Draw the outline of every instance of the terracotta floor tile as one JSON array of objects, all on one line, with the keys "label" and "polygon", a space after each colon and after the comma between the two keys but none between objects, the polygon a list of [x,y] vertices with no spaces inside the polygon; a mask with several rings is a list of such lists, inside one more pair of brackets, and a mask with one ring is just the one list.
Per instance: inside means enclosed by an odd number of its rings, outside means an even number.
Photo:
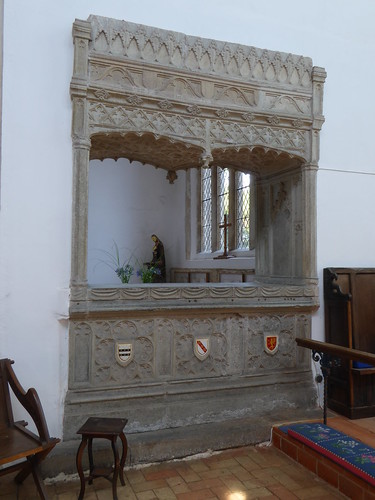
[{"label": "terracotta floor tile", "polygon": [[259,479],[253,478],[248,481],[244,481],[243,483],[244,487],[248,490],[252,490],[265,486],[268,488],[273,485],[277,485],[280,483],[276,482],[273,478],[271,478],[267,481],[268,480],[260,481]]},{"label": "terracotta floor tile", "polygon": [[186,484],[182,477],[179,475],[177,475],[173,477],[166,478],[166,481],[170,487],[179,485],[184,484]]},{"label": "terracotta floor tile", "polygon": [[236,466],[238,467],[231,468],[231,472],[235,477],[241,481],[249,480],[252,479],[253,476],[252,475],[249,471],[244,468],[240,466]]},{"label": "terracotta floor tile", "polygon": [[175,477],[179,475],[177,471],[169,468],[170,469],[158,470],[154,471],[150,470],[151,471],[144,472],[144,476],[147,481],[150,481],[160,479],[164,479],[172,477]]},{"label": "terracotta floor tile", "polygon": [[298,497],[284,486],[280,484],[281,485],[273,485],[268,487],[269,490],[274,494],[281,500],[296,500],[299,498]]},{"label": "terracotta floor tile", "polygon": [[125,472],[125,481],[127,481],[131,484],[135,484],[140,482],[144,482],[145,480],[145,478],[142,471],[140,470],[129,470]]},{"label": "terracotta floor tile", "polygon": [[171,489],[173,490],[174,494],[178,496],[181,493],[187,493],[190,491],[191,493],[191,490],[187,484],[185,483],[183,484],[179,484],[176,486],[172,486]]},{"label": "terracotta floor tile", "polygon": [[[76,493],[72,492],[66,492],[59,494],[57,497],[58,500],[76,500],[78,495]],[[85,492],[85,496],[84,497],[85,499],[96,500],[98,499],[97,495],[95,491],[91,491],[89,492]]]},{"label": "terracotta floor tile", "polygon": [[[186,493],[190,491],[192,491],[191,490],[188,485],[184,482],[183,484],[175,485],[176,486],[171,486],[171,488],[176,495],[182,493]],[[193,484],[192,482],[191,484]]]},{"label": "terracotta floor tile", "polygon": [[267,488],[263,487],[264,488],[258,488],[250,490],[246,492],[246,500],[262,498],[270,497],[271,496],[272,498],[272,492],[270,492]]},{"label": "terracotta floor tile", "polygon": [[172,489],[168,487],[163,487],[165,488],[155,489],[154,488],[154,492],[156,496],[159,500],[176,500],[177,498],[176,494],[174,493]]},{"label": "terracotta floor tile", "polygon": [[117,492],[118,500],[137,500],[137,496],[129,485],[125,485],[125,487],[119,487],[117,488]]},{"label": "terracotta floor tile", "polygon": [[180,474],[186,483],[190,483],[195,481],[199,481],[201,478],[198,474],[192,471],[191,472]]},{"label": "terracotta floor tile", "polygon": [[137,500],[157,500],[157,498],[153,490],[149,490],[138,493],[136,496]]},{"label": "terracotta floor tile", "polygon": [[279,480],[274,477],[268,472],[264,469],[259,469],[261,470],[255,470],[251,472],[252,475],[254,479],[259,481],[263,486],[267,486],[280,483],[279,482]]},{"label": "terracotta floor tile", "polygon": [[212,479],[207,479],[195,482],[189,484],[189,487],[191,491],[196,491],[208,488],[211,489],[214,487],[223,486],[223,481],[219,478],[214,478]]},{"label": "terracotta floor tile", "polygon": [[207,500],[212,498],[216,498],[213,495],[212,491],[208,489],[202,489],[204,490],[195,491],[192,496],[192,492],[186,493],[184,493],[177,495],[178,500]]},{"label": "terracotta floor tile", "polygon": [[[293,492],[296,490],[301,489],[302,485],[286,474],[280,473],[277,477],[277,481]],[[307,474],[310,471],[306,471]]]},{"label": "terracotta floor tile", "polygon": [[240,491],[246,488],[244,485],[244,483],[235,478],[236,479],[228,478],[222,478],[222,482],[233,492],[238,491]]},{"label": "terracotta floor tile", "polygon": [[[299,499],[304,500],[310,499],[325,498],[328,500],[329,496],[328,488],[327,488],[323,486],[317,486],[309,488],[304,488],[295,492],[295,494]],[[337,498],[332,496],[329,498]]]},{"label": "terracotta floor tile", "polygon": [[162,488],[168,485],[165,479],[158,479],[160,480],[150,481],[146,481],[142,483],[138,483],[133,485],[132,486],[133,491],[137,494],[148,490],[152,490],[155,488]]},{"label": "terracotta floor tile", "polygon": [[216,477],[222,478],[226,477],[235,478],[234,474],[229,470],[225,469],[213,469],[215,470],[210,470],[202,472],[198,475],[200,475],[202,479],[207,479],[218,478]]},{"label": "terracotta floor tile", "polygon": [[197,463],[192,463],[190,466],[191,469],[195,472],[199,473],[201,472],[210,470],[210,469],[207,465],[202,462],[198,461]]},{"label": "terracotta floor tile", "polygon": [[238,462],[233,458],[229,458],[225,460],[218,460],[210,465],[210,468],[213,469],[229,469],[232,467],[236,467],[238,466]]}]

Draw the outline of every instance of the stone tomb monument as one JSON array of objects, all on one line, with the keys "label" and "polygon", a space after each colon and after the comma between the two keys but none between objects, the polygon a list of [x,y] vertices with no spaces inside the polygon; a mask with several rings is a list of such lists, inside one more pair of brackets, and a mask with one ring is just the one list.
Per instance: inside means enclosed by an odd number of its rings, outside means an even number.
[{"label": "stone tomb monument", "polygon": [[[311,313],[319,307],[316,266],[316,177],[319,155],[319,133],[324,120],[322,113],[323,86],[326,74],[323,68],[313,67],[309,58],[197,37],[91,15],[87,21],[77,20],[73,24],[74,68],[71,83],[74,198],[69,342],[70,346],[69,386],[65,403],[64,440],[74,439],[77,429],[88,416],[128,417],[127,436],[160,435],[170,429],[182,430],[211,424],[212,436],[202,447],[217,448],[244,443],[225,441],[225,435],[214,431],[221,422],[249,417],[261,419],[289,410],[308,410],[316,405],[316,391],[313,384],[309,355],[296,347],[295,337],[311,337]],[[117,288],[90,287],[87,282],[88,171],[90,159],[118,158],[119,156],[164,168],[172,181],[179,170],[210,166],[225,166],[252,173],[256,179],[256,266],[253,282],[241,283],[124,285]],[[192,444],[190,449],[175,449],[171,456],[202,450]],[[258,439],[247,433],[241,441]]]}]

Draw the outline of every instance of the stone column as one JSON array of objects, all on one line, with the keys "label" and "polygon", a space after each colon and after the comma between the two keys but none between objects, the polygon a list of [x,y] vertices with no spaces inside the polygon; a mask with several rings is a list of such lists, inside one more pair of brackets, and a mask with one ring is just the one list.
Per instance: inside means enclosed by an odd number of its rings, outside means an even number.
[{"label": "stone column", "polygon": [[302,251],[302,276],[307,279],[317,279],[317,275],[316,234],[317,230],[316,213],[316,196],[317,174],[320,150],[320,131],[324,122],[323,109],[323,96],[324,84],[327,73],[323,68],[317,67],[313,67],[312,76],[312,84],[313,88],[312,97],[312,107],[313,121],[311,133],[311,149],[310,162],[302,166],[302,202],[303,218]]},{"label": "stone column", "polygon": [[316,238],[317,229],[316,204],[316,196],[317,174],[318,166],[315,164],[304,164],[302,167],[302,222],[302,277],[308,279],[317,279],[317,271]]},{"label": "stone column", "polygon": [[71,97],[73,105],[72,133],[73,147],[73,198],[72,235],[71,276],[72,298],[79,298],[85,292],[87,284],[87,242],[88,220],[88,180],[89,164],[90,142],[88,126],[88,107],[87,98],[88,76],[88,47],[91,36],[91,24],[86,21],[76,20],[73,25],[74,53],[74,66],[71,84]]},{"label": "stone column", "polygon": [[319,137],[320,131],[324,122],[323,109],[323,102],[324,84],[327,74],[323,68],[317,67],[313,67],[312,76],[313,91],[312,96],[312,105],[313,121],[311,133],[311,163],[318,165],[320,150],[320,144]]}]

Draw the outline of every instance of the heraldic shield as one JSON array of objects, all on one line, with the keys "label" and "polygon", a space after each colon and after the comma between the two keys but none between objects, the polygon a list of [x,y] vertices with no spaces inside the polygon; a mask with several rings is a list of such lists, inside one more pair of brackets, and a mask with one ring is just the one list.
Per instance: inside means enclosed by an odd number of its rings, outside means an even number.
[{"label": "heraldic shield", "polygon": [[197,358],[202,361],[208,357],[210,350],[210,342],[208,338],[196,338],[198,339],[194,339],[194,353]]},{"label": "heraldic shield", "polygon": [[268,354],[275,355],[278,350],[279,344],[279,340],[278,335],[264,335],[265,350]]},{"label": "heraldic shield", "polygon": [[116,343],[115,350],[116,359],[119,364],[123,366],[127,365],[132,361],[134,352],[133,345],[133,343]]}]

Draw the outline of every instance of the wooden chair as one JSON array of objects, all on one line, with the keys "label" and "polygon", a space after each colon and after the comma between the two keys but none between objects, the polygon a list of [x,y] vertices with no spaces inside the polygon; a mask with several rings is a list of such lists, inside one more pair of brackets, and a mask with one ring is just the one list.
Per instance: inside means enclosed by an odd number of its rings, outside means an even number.
[{"label": "wooden chair", "polygon": [[[15,478],[16,483],[22,483],[27,476],[32,473],[39,495],[42,499],[46,499],[47,495],[39,469],[39,464],[48,454],[60,440],[56,438],[50,438],[43,410],[36,390],[32,388],[25,392],[19,382],[12,368],[13,361],[9,359],[0,359],[0,467],[0,476],[9,473],[19,470]],[[10,395],[9,386],[21,404],[33,419],[39,435],[28,430],[26,421],[14,421]]]}]

